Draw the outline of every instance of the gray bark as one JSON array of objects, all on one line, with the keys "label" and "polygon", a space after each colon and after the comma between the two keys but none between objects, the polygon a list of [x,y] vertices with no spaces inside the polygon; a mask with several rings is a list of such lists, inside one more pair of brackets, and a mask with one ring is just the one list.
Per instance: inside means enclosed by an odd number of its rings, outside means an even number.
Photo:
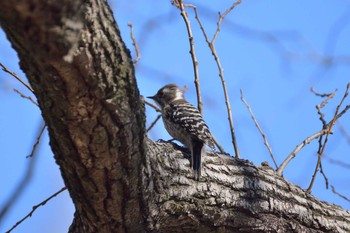
[{"label": "gray bark", "polygon": [[75,217],[69,231],[74,232],[339,232],[350,232],[350,213],[337,206],[322,202],[277,175],[268,167],[257,167],[246,161],[236,160],[227,156],[205,156],[203,164],[203,176],[199,182],[193,181],[186,152],[170,143],[154,143],[145,137],[145,123],[144,108],[137,87],[130,55],[121,38],[118,27],[106,2],[102,1],[60,1],[22,0],[22,1],[0,1],[0,23],[12,45],[19,55],[20,64],[33,88],[49,131],[50,143],[64,180],[76,209]]},{"label": "gray bark", "polygon": [[150,206],[146,209],[153,210],[148,218],[157,220],[150,228],[162,232],[350,232],[350,212],[331,204],[317,200],[314,196],[306,194],[300,187],[295,186],[276,174],[270,167],[266,166],[257,167],[247,161],[235,159],[224,155],[204,157],[202,177],[199,182],[193,180],[188,160],[171,145],[160,143],[152,143],[147,158],[146,174],[153,178],[143,182],[148,189],[153,191],[147,202]]}]

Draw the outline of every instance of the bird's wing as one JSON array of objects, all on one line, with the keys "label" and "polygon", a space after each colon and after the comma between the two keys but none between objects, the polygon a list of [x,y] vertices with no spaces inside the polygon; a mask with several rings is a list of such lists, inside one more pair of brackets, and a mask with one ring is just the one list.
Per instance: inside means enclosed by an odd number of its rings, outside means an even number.
[{"label": "bird's wing", "polygon": [[204,121],[199,111],[194,106],[187,102],[179,102],[175,103],[172,103],[170,107],[172,110],[166,112],[168,119],[172,120],[176,124],[180,125],[182,129],[183,129],[193,137],[201,140],[206,144],[213,148],[213,143],[212,136],[208,127]]}]

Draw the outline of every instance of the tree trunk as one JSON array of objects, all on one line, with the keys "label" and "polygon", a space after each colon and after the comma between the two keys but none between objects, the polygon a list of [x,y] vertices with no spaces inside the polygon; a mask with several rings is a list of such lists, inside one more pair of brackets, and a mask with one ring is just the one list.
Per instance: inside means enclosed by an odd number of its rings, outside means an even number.
[{"label": "tree trunk", "polygon": [[139,190],[141,174],[141,162],[145,155],[144,137],[145,133],[145,123],[144,108],[137,87],[130,55],[121,39],[119,31],[108,6],[104,1],[32,1],[24,0],[22,1],[1,1],[0,8],[1,25],[19,56],[21,68],[25,71],[37,98],[50,135],[50,144],[76,209],[74,223],[71,228],[71,232],[140,232],[144,230],[142,212],[137,210],[141,209],[141,196]]},{"label": "tree trunk", "polygon": [[130,55],[121,38],[119,30],[114,20],[110,9],[105,1],[67,1],[22,0],[22,1],[0,1],[0,23],[20,58],[20,64],[33,88],[49,131],[51,146],[76,210],[70,232],[256,232],[350,232],[350,213],[336,206],[320,201],[278,176],[268,167],[256,167],[246,161],[237,160],[226,156],[206,156],[203,162],[203,175],[199,183],[193,180],[190,170],[187,152],[171,143],[154,143],[145,137],[145,121],[144,108],[137,87]]}]

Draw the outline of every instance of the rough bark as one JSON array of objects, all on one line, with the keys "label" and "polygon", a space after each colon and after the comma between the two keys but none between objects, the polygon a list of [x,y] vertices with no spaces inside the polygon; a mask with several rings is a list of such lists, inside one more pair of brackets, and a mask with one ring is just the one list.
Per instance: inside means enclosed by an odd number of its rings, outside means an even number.
[{"label": "rough bark", "polygon": [[23,0],[21,1],[0,1],[0,23],[20,58],[20,64],[34,90],[50,134],[50,143],[64,180],[76,208],[75,216],[69,232],[290,232],[350,232],[350,213],[336,206],[320,201],[279,177],[268,167],[258,168],[245,161],[239,161],[226,156],[204,158],[203,176],[199,182],[194,181],[190,171],[187,153],[169,143],[154,143],[145,138],[144,109],[137,89],[132,62],[128,51],[122,41],[120,33],[107,4],[103,1],[62,1]]},{"label": "rough bark", "polygon": [[119,31],[108,6],[104,1],[62,1],[25,0],[21,1],[0,1],[0,17],[1,25],[19,56],[21,68],[24,70],[37,98],[50,135],[50,143],[64,180],[76,209],[74,223],[71,228],[71,232],[139,232],[143,230],[141,211],[134,211],[141,208],[139,188],[141,160],[144,156],[144,109],[136,85],[133,67],[129,53],[121,39]]},{"label": "rough bark", "polygon": [[[143,184],[151,191],[148,209],[152,210],[148,217],[154,221],[150,228],[157,232],[350,232],[350,212],[331,204],[317,200],[314,196],[307,194],[299,187],[295,186],[276,174],[270,167],[266,166],[257,167],[247,161],[235,159],[224,155],[216,156],[206,156],[203,160],[203,170],[201,179],[198,183],[193,179],[188,160],[178,148],[168,143],[151,143],[147,159],[146,173]],[[152,178],[146,180],[147,176]]]}]

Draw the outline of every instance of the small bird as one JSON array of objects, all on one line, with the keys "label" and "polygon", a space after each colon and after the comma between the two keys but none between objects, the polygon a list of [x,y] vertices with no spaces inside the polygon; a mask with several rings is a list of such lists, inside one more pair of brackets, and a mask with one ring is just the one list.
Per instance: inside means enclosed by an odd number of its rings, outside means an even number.
[{"label": "small bird", "polygon": [[201,157],[205,152],[205,145],[209,145],[215,153],[215,149],[212,136],[198,109],[185,100],[183,91],[175,84],[169,84],[159,89],[156,95],[148,97],[154,100],[161,109],[163,122],[168,133],[175,139],[179,141],[191,151],[191,165],[193,169],[195,180],[199,180],[201,173]]}]

